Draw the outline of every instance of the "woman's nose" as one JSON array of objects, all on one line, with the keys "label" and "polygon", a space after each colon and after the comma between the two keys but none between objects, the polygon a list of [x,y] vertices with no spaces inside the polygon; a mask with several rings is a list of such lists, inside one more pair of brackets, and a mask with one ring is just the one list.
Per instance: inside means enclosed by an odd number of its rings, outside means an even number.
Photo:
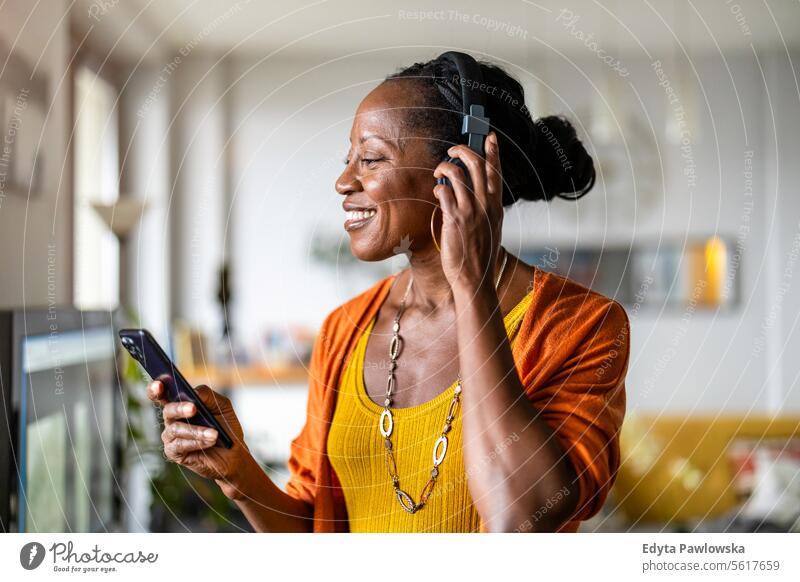
[{"label": "woman's nose", "polygon": [[342,173],[336,181],[335,186],[336,189],[339,194],[346,195],[361,189],[361,185],[357,178],[353,174],[349,165]]}]

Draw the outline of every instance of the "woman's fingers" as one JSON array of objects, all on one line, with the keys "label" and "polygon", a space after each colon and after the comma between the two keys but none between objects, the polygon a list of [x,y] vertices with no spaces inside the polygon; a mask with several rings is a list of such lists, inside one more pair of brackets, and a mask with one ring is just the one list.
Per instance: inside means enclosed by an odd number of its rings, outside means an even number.
[{"label": "woman's fingers", "polygon": [[501,199],[503,186],[502,181],[502,172],[499,155],[499,148],[496,133],[492,131],[487,138],[486,143],[486,152],[485,171],[487,178],[487,186],[489,197],[493,199]]},{"label": "woman's fingers", "polygon": [[215,429],[190,425],[190,424],[182,422],[173,422],[166,427],[162,433],[161,437],[164,444],[165,455],[170,459],[174,459],[193,451],[206,449],[214,445],[216,442],[218,434]]},{"label": "woman's fingers", "polygon": [[174,422],[183,419],[192,417],[196,412],[196,406],[190,402],[175,402],[173,403],[167,403],[162,410],[162,415],[166,423]]},{"label": "woman's fingers", "polygon": [[216,429],[193,425],[185,422],[173,422],[165,428],[162,434],[162,438],[165,442],[171,442],[182,439],[187,440],[207,441],[214,442],[218,435]]},{"label": "woman's fingers", "polygon": [[148,399],[162,406],[166,405],[167,401],[165,397],[165,388],[163,383],[157,380],[155,380],[148,384],[146,391]]},{"label": "woman's fingers", "polygon": [[164,452],[166,457],[171,460],[180,461],[188,454],[210,448],[216,443],[212,440],[194,439],[176,439],[169,442],[164,445]]},{"label": "woman's fingers", "polygon": [[448,155],[459,159],[467,168],[473,187],[473,195],[479,200],[484,200],[486,195],[486,175],[485,160],[475,152],[464,144],[451,147],[448,151]]},{"label": "woman's fingers", "polygon": [[444,177],[450,181],[451,188],[454,193],[453,199],[458,209],[467,212],[472,208],[472,200],[474,196],[469,188],[467,184],[467,174],[462,168],[453,163],[444,161],[439,164],[434,172],[434,177],[438,179]]},{"label": "woman's fingers", "polygon": [[[169,402],[165,397],[165,391],[163,382],[156,380],[147,385],[147,395],[150,400],[159,404],[163,407],[163,415],[165,420],[172,420],[192,417],[196,412],[196,406],[190,402]],[[231,406],[229,399],[215,392],[205,385],[200,385],[194,390],[200,399],[209,409],[214,414],[222,414],[228,410]]]},{"label": "woman's fingers", "polygon": [[439,200],[444,220],[444,216],[452,217],[457,210],[457,203],[455,199],[455,195],[451,187],[442,184],[438,184],[433,188],[434,196]]},{"label": "woman's fingers", "polygon": [[232,410],[231,403],[229,399],[214,391],[206,385],[200,385],[195,388],[195,392],[206,407],[215,415],[222,415]]}]

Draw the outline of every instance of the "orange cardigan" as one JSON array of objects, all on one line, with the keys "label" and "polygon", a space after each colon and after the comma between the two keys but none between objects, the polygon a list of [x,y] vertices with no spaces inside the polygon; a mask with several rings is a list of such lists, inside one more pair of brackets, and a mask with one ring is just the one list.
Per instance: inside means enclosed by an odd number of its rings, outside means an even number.
[{"label": "orange cardigan", "polygon": [[[544,420],[553,429],[579,478],[579,500],[577,512],[559,531],[575,532],[581,520],[587,519],[600,510],[615,479],[620,460],[619,435],[625,412],[625,379],[629,358],[629,320],[619,303],[586,288],[567,278],[534,268],[534,284],[532,301],[522,321],[512,351],[518,372],[526,393]],[[312,351],[306,423],[298,436],[292,441],[289,462],[290,477],[286,487],[287,494],[313,505],[313,532],[348,532],[349,526],[345,502],[340,483],[328,459],[326,449],[328,431],[333,417],[340,378],[361,332],[373,318],[386,297],[396,275],[390,275],[334,310],[325,319]]]}]

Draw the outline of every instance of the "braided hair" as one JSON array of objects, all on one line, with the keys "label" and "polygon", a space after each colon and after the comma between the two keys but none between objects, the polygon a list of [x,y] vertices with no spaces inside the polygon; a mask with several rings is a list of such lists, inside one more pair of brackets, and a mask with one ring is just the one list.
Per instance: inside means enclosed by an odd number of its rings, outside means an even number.
[{"label": "braided hair", "polygon": [[[595,183],[595,170],[592,157],[588,154],[571,123],[562,116],[548,116],[534,120],[525,104],[524,91],[520,83],[498,66],[481,60],[480,65],[485,89],[487,113],[493,130],[497,134],[504,182],[502,197],[503,206],[508,206],[519,200],[550,200],[557,197],[575,200],[588,193]],[[386,77],[386,81],[404,80],[416,83],[423,105],[411,109],[404,123],[430,137],[431,152],[436,159],[445,159],[447,151],[451,146],[461,142],[462,98],[457,68],[449,59],[438,59],[415,63]]]}]

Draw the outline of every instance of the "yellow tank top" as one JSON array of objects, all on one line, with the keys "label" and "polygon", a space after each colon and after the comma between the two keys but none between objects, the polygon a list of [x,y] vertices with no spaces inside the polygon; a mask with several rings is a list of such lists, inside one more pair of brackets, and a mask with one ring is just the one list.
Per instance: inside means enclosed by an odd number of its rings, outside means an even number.
[{"label": "yellow tank top", "polygon": [[[423,508],[413,514],[403,510],[396,497],[385,463],[384,440],[379,431],[378,422],[383,408],[369,398],[363,380],[364,356],[369,335],[375,323],[374,318],[359,338],[351,358],[342,376],[335,410],[327,441],[327,454],[342,486],[346,504],[351,532],[479,532],[479,516],[471,500],[463,462],[461,410],[457,413],[448,437],[447,455],[439,468],[439,475],[432,494]],[[416,406],[392,409],[394,424],[392,438],[400,484],[416,502],[430,475],[433,445],[439,436],[456,383],[432,400]],[[530,292],[503,318],[511,344],[532,297]]]}]

